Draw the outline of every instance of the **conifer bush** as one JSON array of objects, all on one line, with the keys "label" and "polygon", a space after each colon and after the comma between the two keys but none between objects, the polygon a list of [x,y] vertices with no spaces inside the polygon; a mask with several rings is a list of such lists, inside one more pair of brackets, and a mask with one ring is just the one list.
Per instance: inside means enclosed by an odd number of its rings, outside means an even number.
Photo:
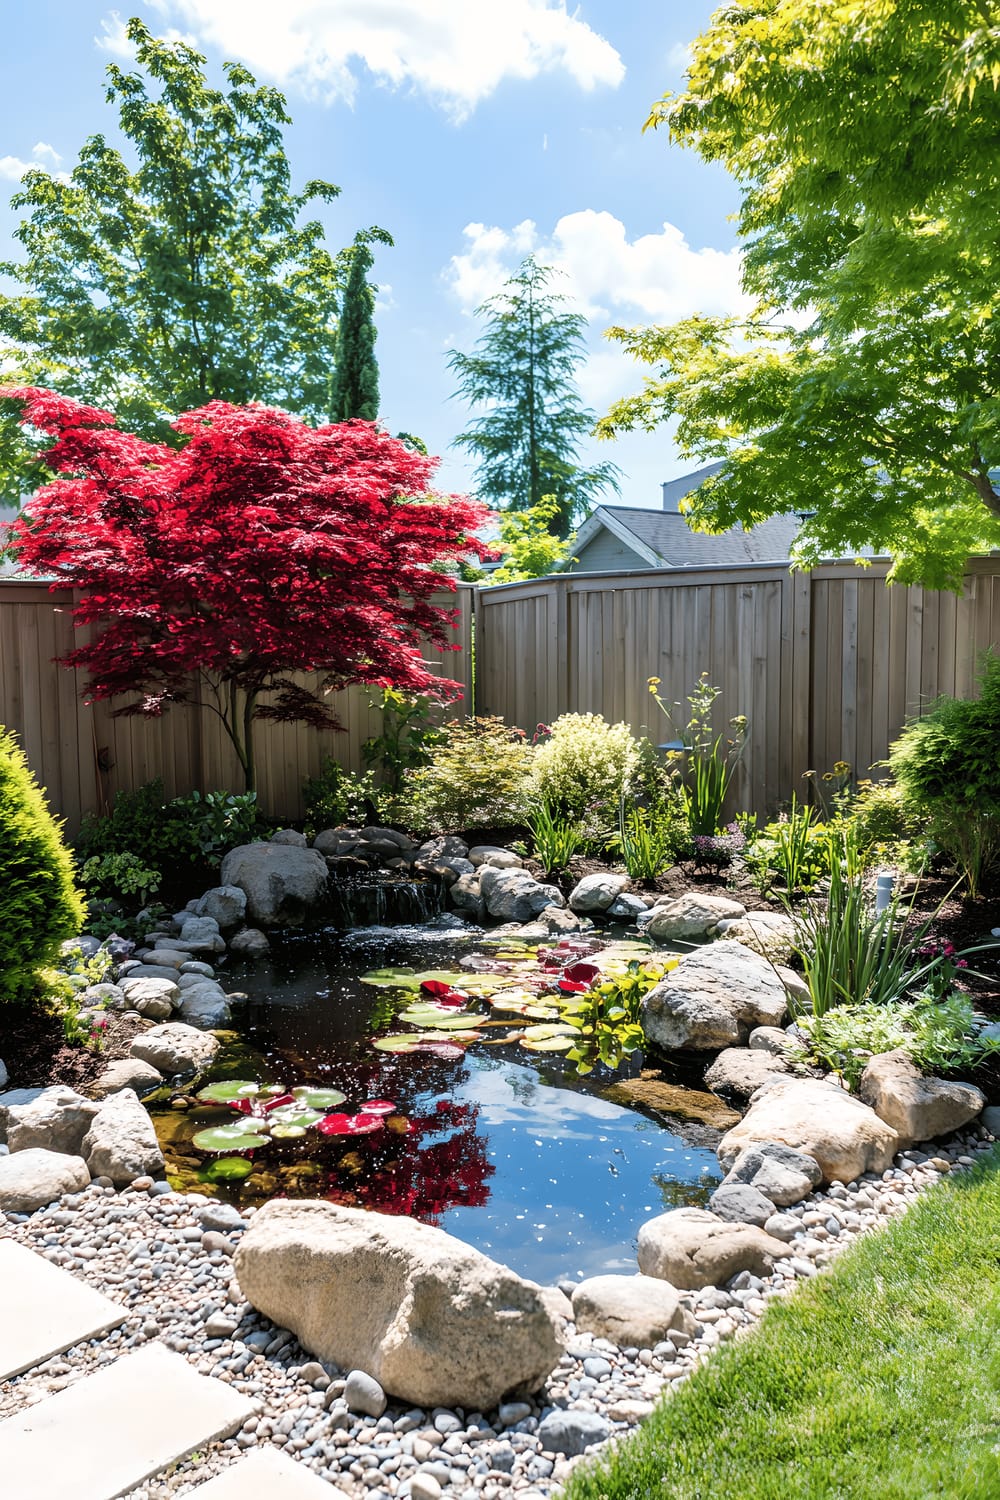
[{"label": "conifer bush", "polygon": [[38,970],[56,960],[62,942],[77,935],[84,921],[84,905],[74,883],[73,866],[58,823],[54,819],[13,735],[0,725],[0,930],[3,940],[0,949],[0,1000],[25,1000],[39,989]]}]

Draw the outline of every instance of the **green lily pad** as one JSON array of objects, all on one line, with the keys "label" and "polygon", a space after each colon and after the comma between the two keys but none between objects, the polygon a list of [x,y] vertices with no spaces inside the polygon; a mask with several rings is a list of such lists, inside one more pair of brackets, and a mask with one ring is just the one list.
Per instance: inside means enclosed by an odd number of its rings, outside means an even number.
[{"label": "green lily pad", "polygon": [[317,1088],[303,1086],[294,1088],[291,1092],[298,1103],[310,1109],[322,1110],[328,1108],[334,1108],[345,1101],[346,1095],[337,1089]]},{"label": "green lily pad", "polygon": [[468,977],[464,971],[451,970],[417,971],[406,968],[395,968],[385,967],[361,976],[361,983],[382,987],[396,987],[418,990],[422,983],[433,980],[442,981],[452,987],[464,988]]},{"label": "green lily pad", "polygon": [[316,1124],[324,1117],[322,1111],[303,1108],[300,1104],[282,1106],[270,1112],[268,1118],[271,1135],[276,1134],[278,1125],[283,1128],[291,1126],[304,1130]]},{"label": "green lily pad", "polygon": [[240,1151],[256,1149],[267,1143],[267,1136],[252,1126],[249,1121],[240,1121],[233,1124],[209,1128],[196,1133],[193,1138],[193,1143],[198,1149],[210,1151]]},{"label": "green lily pad", "polygon": [[418,1039],[413,1033],[408,1034],[391,1034],[375,1039],[372,1043],[373,1047],[381,1051],[398,1054],[413,1052]]},{"label": "green lily pad", "polygon": [[475,1017],[466,1011],[454,1011],[446,1012],[426,1007],[412,1006],[400,1013],[397,1019],[429,1030],[458,1030],[469,1029],[475,1022]]},{"label": "green lily pad", "polygon": [[260,1093],[261,1085],[255,1081],[241,1080],[230,1080],[213,1083],[200,1090],[195,1096],[200,1102],[210,1103],[229,1104],[244,1098],[253,1097]]},{"label": "green lily pad", "polygon": [[304,1137],[307,1133],[307,1126],[290,1122],[285,1124],[280,1122],[272,1126],[271,1137],[279,1139],[294,1139]]},{"label": "green lily pad", "polygon": [[254,1169],[254,1163],[243,1156],[230,1156],[221,1158],[208,1164],[199,1171],[199,1179],[208,1182],[217,1182],[238,1181],[246,1178]]},{"label": "green lily pad", "polygon": [[578,1034],[574,1027],[566,1023],[556,1023],[554,1024],[537,1024],[525,1028],[523,1035],[526,1040],[539,1041],[559,1036],[574,1036]]},{"label": "green lily pad", "polygon": [[548,1053],[564,1052],[570,1050],[574,1044],[574,1038],[566,1035],[560,1035],[540,1039],[522,1038],[522,1045],[529,1051]]}]

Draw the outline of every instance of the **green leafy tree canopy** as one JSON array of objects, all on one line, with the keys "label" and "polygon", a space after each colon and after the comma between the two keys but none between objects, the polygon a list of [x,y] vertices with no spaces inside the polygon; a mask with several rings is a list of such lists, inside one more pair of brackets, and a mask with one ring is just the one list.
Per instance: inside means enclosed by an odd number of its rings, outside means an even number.
[{"label": "green leafy tree canopy", "polygon": [[740,0],[719,9],[694,47],[686,92],[658,102],[646,124],[666,126],[673,140],[726,167],[740,184],[744,282],[756,305],[748,318],[693,317],[667,328],[609,330],[640,361],[654,368],[641,393],[617,403],[599,425],[603,436],[676,418],[678,440],[689,455],[728,462],[691,497],[689,517],[701,530],[716,531],[792,510],[809,512],[797,545],[802,562],[867,547],[892,555],[895,578],[954,587],[969,553],[1000,545],[1000,491],[992,476],[1000,461],[1000,351],[995,206],[1000,177],[1000,8],[985,0]]},{"label": "green leafy tree canopy", "polygon": [[537,507],[546,495],[555,501],[549,528],[563,538],[593,497],[608,487],[618,490],[618,469],[609,462],[586,469],[576,463],[580,442],[593,428],[594,414],[583,407],[574,376],[584,357],[585,317],[564,309],[565,298],[547,289],[554,272],[529,255],[499,293],[476,310],[486,325],[472,355],[452,350],[448,365],[458,376],[458,393],[471,403],[487,408],[454,443],[477,457],[476,484],[479,498],[499,508],[522,511]]},{"label": "green leafy tree canopy", "polygon": [[[135,18],[126,27],[136,52],[137,72],[109,65],[106,98],[116,109],[135,167],[99,133],[88,138],[67,184],[38,168],[27,173],[12,205],[26,215],[15,233],[24,250],[24,259],[0,267],[18,286],[16,294],[0,297],[0,360],[20,383],[47,386],[89,404],[114,407],[127,429],[154,440],[172,439],[170,414],[216,399],[281,406],[308,420],[329,420],[338,306],[354,251],[329,252],[319,220],[301,218],[311,203],[332,201],[339,189],[318,179],[294,193],[281,130],[290,122],[281,93],[258,85],[244,66],[226,63],[227,89],[215,89],[205,80],[205,58],[185,43],[158,40]],[[25,487],[27,451],[10,418],[0,432],[0,485],[15,499]],[[355,242],[392,242],[383,230],[370,229]]]}]

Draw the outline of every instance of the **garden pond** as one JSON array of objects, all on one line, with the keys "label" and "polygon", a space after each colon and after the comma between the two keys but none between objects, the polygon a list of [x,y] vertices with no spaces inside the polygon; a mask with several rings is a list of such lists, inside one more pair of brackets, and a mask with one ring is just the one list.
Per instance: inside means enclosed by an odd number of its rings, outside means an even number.
[{"label": "garden pond", "polygon": [[566,942],[537,950],[477,932],[459,934],[429,926],[280,935],[270,958],[228,976],[248,997],[236,1010],[240,1031],[228,1033],[214,1066],[193,1095],[167,1089],[149,1100],[173,1185],[253,1205],[274,1196],[310,1197],[410,1216],[434,1224],[537,1281],[635,1270],[635,1236],[642,1221],[673,1206],[703,1203],[720,1174],[714,1149],[684,1141],[656,1119],[602,1097],[615,1082],[639,1072],[642,1054],[634,1053],[618,1071],[599,1064],[583,1077],[565,1054],[575,1039],[561,1010],[602,973],[623,969],[650,952],[637,942]]}]

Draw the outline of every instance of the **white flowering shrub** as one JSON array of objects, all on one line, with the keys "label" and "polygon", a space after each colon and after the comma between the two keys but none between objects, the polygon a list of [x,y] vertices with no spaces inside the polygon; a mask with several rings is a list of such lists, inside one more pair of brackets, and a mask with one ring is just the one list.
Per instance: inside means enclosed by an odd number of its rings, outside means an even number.
[{"label": "white flowering shrub", "polygon": [[536,748],[530,775],[532,793],[566,818],[588,819],[596,809],[617,821],[619,802],[631,779],[638,774],[642,758],[639,744],[624,721],[610,726],[599,714],[570,714],[561,715],[551,726],[550,737]]}]

